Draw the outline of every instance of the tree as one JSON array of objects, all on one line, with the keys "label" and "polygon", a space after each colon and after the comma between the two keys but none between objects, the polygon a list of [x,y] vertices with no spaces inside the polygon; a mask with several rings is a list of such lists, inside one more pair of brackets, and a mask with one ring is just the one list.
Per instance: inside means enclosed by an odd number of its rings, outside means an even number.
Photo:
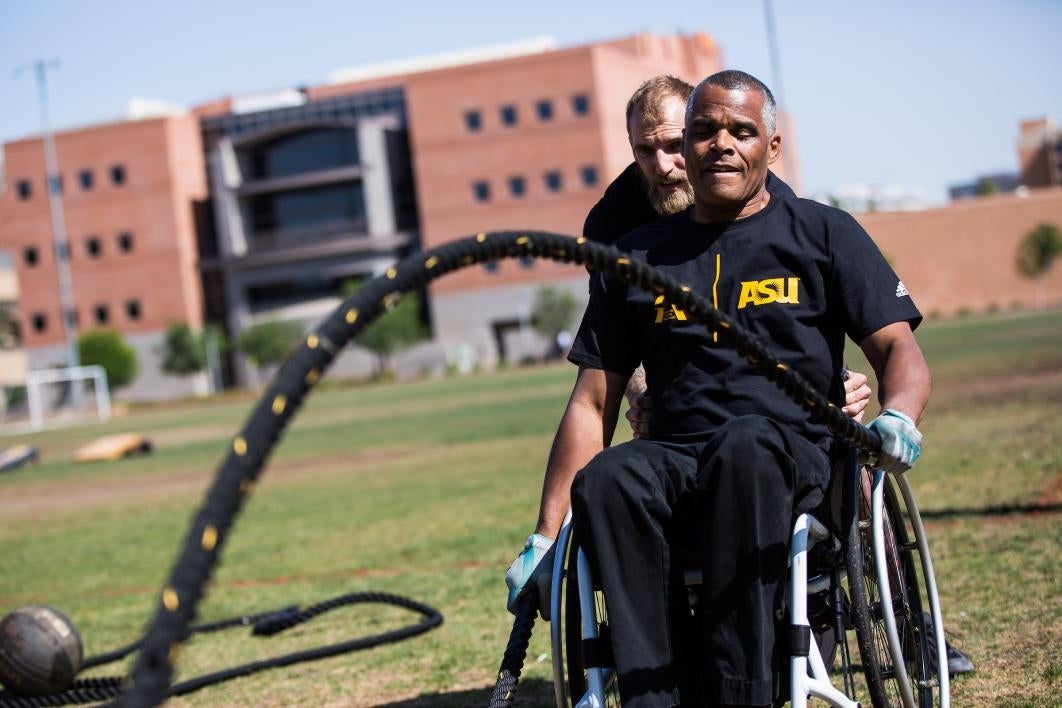
[{"label": "tree", "polygon": [[294,348],[303,335],[303,326],[297,322],[291,321],[269,320],[251,326],[240,333],[236,347],[258,368],[281,364]]},{"label": "tree", "polygon": [[162,347],[162,356],[161,367],[165,372],[179,376],[188,376],[202,371],[206,364],[206,355],[202,335],[194,332],[186,322],[173,322],[167,327]]},{"label": "tree", "polygon": [[109,387],[115,389],[128,385],[134,380],[138,371],[138,360],[136,350],[127,343],[117,331],[110,329],[97,329],[84,332],[78,339],[79,357],[82,365],[100,365],[105,370]]},{"label": "tree", "polygon": [[561,332],[570,330],[577,312],[578,304],[573,294],[569,291],[548,286],[544,286],[537,290],[532,310],[532,321],[534,330],[550,342],[550,350],[555,355],[562,354],[557,338]]},{"label": "tree", "polygon": [[1045,305],[1041,277],[1050,270],[1056,257],[1062,254],[1062,233],[1057,225],[1045,222],[1036,226],[1024,236],[1018,250],[1016,266],[1020,274],[1035,281],[1037,285],[1037,305],[1041,308]]},{"label": "tree", "polygon": [[414,292],[400,299],[390,311],[384,313],[357,336],[353,339],[355,344],[372,352],[377,357],[374,378],[380,379],[390,368],[390,359],[393,354],[427,337],[429,332],[420,318],[420,299]]}]

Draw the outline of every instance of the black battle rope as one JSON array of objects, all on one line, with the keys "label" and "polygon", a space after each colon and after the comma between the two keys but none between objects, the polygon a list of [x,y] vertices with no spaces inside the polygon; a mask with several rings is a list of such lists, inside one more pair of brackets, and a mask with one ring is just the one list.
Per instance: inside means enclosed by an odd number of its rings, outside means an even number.
[{"label": "black battle rope", "polygon": [[188,532],[160,598],[132,674],[133,686],[118,699],[123,706],[155,706],[167,696],[179,645],[186,639],[198,604],[234,520],[251,492],[267,459],[285,426],[342,347],[405,294],[459,268],[502,258],[536,257],[578,264],[665,296],[670,302],[719,333],[721,340],[745,357],[818,420],[825,422],[831,432],[864,449],[877,450],[881,443],[876,434],[851,419],[770,352],[762,341],[725,317],[702,296],[644,264],[631,259],[614,248],[579,239],[544,232],[508,231],[478,234],[406,258],[358,290],[321,323],[285,362],[252,412],[242,431],[235,437]]},{"label": "black battle rope", "polygon": [[[489,708],[508,708],[512,704],[529,643],[537,611],[536,596],[533,591],[527,593],[517,602],[516,615],[507,646],[499,670],[496,684],[489,701]],[[547,598],[540,601],[548,601]]]},{"label": "black battle rope", "polygon": [[[250,626],[254,636],[272,636],[335,609],[356,604],[385,604],[400,607],[424,615],[421,621],[386,632],[260,660],[199,676],[173,685],[168,692],[169,696],[184,695],[218,683],[270,669],[320,659],[400,641],[429,631],[443,623],[443,617],[436,609],[401,596],[375,592],[360,592],[341,595],[302,609],[292,606],[278,610],[220,620],[189,627],[189,634],[214,632],[234,627]],[[35,708],[100,702],[118,697],[123,689],[124,678],[101,677],[76,680],[66,691],[42,696],[20,696],[0,690],[0,708]],[[81,670],[117,661],[141,647],[141,640],[109,652],[88,658],[82,664]]]}]

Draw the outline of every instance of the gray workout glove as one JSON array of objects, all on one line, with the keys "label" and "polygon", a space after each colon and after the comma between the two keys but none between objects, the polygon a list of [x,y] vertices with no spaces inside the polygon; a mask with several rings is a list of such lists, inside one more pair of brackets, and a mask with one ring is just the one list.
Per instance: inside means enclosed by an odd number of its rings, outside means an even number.
[{"label": "gray workout glove", "polygon": [[537,590],[538,594],[540,612],[545,620],[549,620],[549,598],[554,552],[554,540],[539,534],[532,534],[527,540],[523,549],[510,566],[505,576],[505,581],[508,588],[507,609],[515,615],[518,599],[527,591]]},{"label": "gray workout glove", "polygon": [[920,455],[921,449],[922,435],[917,429],[913,420],[905,414],[893,409],[887,409],[868,426],[880,435],[882,443],[875,465],[889,473],[898,474],[903,473],[912,468]]}]

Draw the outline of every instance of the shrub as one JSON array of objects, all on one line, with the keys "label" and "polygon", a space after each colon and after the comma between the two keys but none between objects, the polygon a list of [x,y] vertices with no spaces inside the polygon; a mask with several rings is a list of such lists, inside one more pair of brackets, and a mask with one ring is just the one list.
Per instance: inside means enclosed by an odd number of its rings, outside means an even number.
[{"label": "shrub", "polygon": [[135,349],[127,343],[117,331],[110,329],[98,329],[88,331],[81,335],[78,342],[79,356],[82,365],[98,365],[103,367],[106,373],[109,387],[115,389],[128,385],[134,380],[138,371],[138,361]]}]

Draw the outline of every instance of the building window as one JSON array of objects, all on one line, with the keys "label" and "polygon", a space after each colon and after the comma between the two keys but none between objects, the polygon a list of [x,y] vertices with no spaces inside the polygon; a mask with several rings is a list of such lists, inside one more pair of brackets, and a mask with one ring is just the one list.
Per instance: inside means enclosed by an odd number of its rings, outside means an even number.
[{"label": "building window", "polygon": [[112,165],[109,171],[112,184],[116,186],[120,186],[124,184],[126,180],[126,171],[124,165]]},{"label": "building window", "polygon": [[140,319],[142,314],[140,302],[137,300],[130,300],[126,302],[126,313],[129,320],[136,321]]},{"label": "building window", "polygon": [[108,306],[104,304],[94,306],[93,311],[96,324],[103,325],[107,324],[109,321],[109,310]]},{"label": "building window", "polygon": [[117,239],[119,250],[124,253],[130,253],[133,249],[133,235],[129,232],[123,232],[118,234]]},{"label": "building window", "polygon": [[598,182],[598,172],[596,167],[592,166],[584,166],[580,172],[583,184],[588,187],[595,186]]},{"label": "building window", "polygon": [[46,180],[51,194],[61,194],[63,190],[63,180],[61,175],[54,175]]},{"label": "building window", "polygon": [[88,169],[84,169],[79,172],[79,181],[82,191],[90,191],[94,185],[94,176],[92,171]]},{"label": "building window", "polygon": [[586,116],[589,112],[589,97],[585,94],[577,94],[572,97],[572,108],[575,115],[580,116]]},{"label": "building window", "polygon": [[33,246],[29,246],[24,249],[23,255],[25,263],[27,267],[35,267],[39,262],[39,253],[37,247]]},{"label": "building window", "polygon": [[47,327],[47,316],[43,313],[34,313],[31,317],[31,324],[34,332],[41,333],[45,331]]},{"label": "building window", "polygon": [[545,173],[544,178],[546,189],[550,192],[557,192],[561,190],[562,186],[561,172],[554,170],[552,170]]},{"label": "building window", "polygon": [[477,110],[469,110],[465,112],[464,117],[466,127],[469,132],[479,132],[482,127],[482,120],[480,112]]},{"label": "building window", "polygon": [[536,113],[539,120],[544,122],[552,120],[553,116],[553,105],[551,100],[547,99],[544,99],[536,102]]},{"label": "building window", "polygon": [[511,104],[500,107],[500,115],[501,121],[504,126],[515,126],[518,121],[517,107]]},{"label": "building window", "polygon": [[275,246],[285,242],[298,243],[324,238],[334,234],[364,230],[367,218],[362,182],[352,181],[255,195],[244,202],[246,228],[256,237]]},{"label": "building window", "polygon": [[285,134],[239,151],[245,179],[256,180],[272,179],[340,168],[346,168],[360,164],[360,155],[357,130],[346,127],[324,127],[307,129]]},{"label": "building window", "polygon": [[99,258],[102,252],[102,247],[100,238],[93,236],[87,238],[85,245],[88,256],[92,258]]},{"label": "building window", "polygon": [[483,180],[473,183],[473,194],[476,201],[481,202],[487,202],[490,198],[490,187],[488,182]]},{"label": "building window", "polygon": [[32,185],[30,181],[26,180],[19,180],[16,184],[16,190],[20,200],[29,200],[32,194]]},{"label": "building window", "polygon": [[511,194],[514,197],[520,198],[526,195],[526,183],[524,177],[520,176],[514,176],[509,178],[509,186]]}]

